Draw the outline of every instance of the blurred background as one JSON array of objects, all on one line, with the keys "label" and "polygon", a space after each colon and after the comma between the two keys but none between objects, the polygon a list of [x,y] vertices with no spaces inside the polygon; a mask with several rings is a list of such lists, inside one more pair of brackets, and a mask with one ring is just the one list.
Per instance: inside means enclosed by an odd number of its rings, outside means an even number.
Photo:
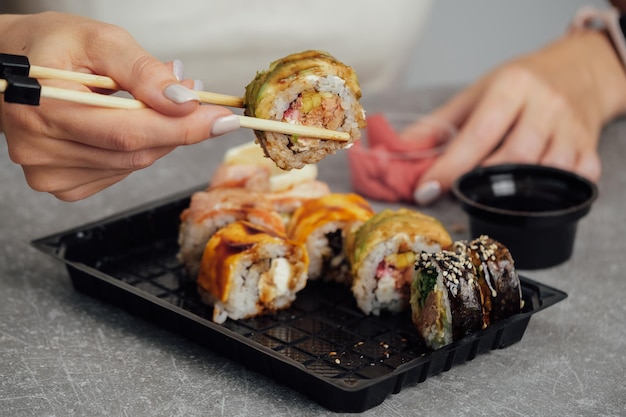
[{"label": "blurred background", "polygon": [[534,50],[563,34],[576,11],[583,5],[604,8],[608,6],[608,1],[602,0],[483,0],[435,0],[431,17],[427,22],[425,31],[417,46],[408,80],[409,86],[455,85],[468,83],[501,62],[520,54]]},{"label": "blurred background", "polygon": [[[418,42],[406,80],[409,87],[416,87],[465,84],[475,79],[502,61],[536,49],[563,34],[577,9],[584,5],[599,7],[608,7],[608,0],[433,0],[430,19],[426,19],[426,27]],[[64,4],[72,6],[74,10],[84,10],[86,15],[90,9],[89,0],[0,0],[0,12],[11,12],[16,10],[37,11],[44,4],[53,9]],[[182,0],[176,7],[185,8]],[[116,7],[115,2],[111,2],[111,8]]]}]

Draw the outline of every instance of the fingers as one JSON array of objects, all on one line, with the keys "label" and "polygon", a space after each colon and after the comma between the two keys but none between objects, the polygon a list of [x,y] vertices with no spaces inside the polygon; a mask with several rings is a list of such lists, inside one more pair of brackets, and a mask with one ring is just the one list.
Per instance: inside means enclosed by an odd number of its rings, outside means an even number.
[{"label": "fingers", "polygon": [[596,150],[600,127],[595,125],[591,119],[580,117],[581,112],[575,103],[569,102],[557,91],[536,79],[531,74],[515,68],[509,68],[496,76],[484,90],[469,89],[463,92],[448,104],[435,112],[440,117],[459,122],[465,119],[465,123],[457,136],[449,145],[445,152],[421,178],[414,194],[415,202],[421,205],[429,204],[450,188],[461,175],[479,165],[491,165],[505,163],[536,163],[571,171],[595,181],[599,179],[601,172],[601,162]]},{"label": "fingers", "polygon": [[239,128],[239,119],[227,109],[217,106],[197,106],[195,111],[187,116],[177,117],[164,116],[150,109],[142,109],[129,111],[93,108],[70,103],[66,108],[60,109],[61,104],[47,102],[34,110],[3,102],[3,113],[13,117],[6,117],[5,134],[11,159],[22,166],[27,182],[33,189],[50,193],[63,200],[73,201],[87,197],[123,179],[135,170],[147,167],[180,145],[190,144]]},{"label": "fingers", "polygon": [[600,157],[595,149],[590,152],[586,152],[580,155],[577,161],[574,171],[580,175],[588,179],[593,182],[597,182],[601,176],[601,161]]},{"label": "fingers", "polygon": [[477,165],[498,146],[501,140],[518,117],[523,106],[524,94],[528,83],[526,78],[514,73],[509,73],[496,79],[486,91],[472,90],[462,95],[455,103],[454,107],[444,109],[438,114],[446,114],[460,119],[473,108],[464,125],[457,136],[448,146],[445,152],[421,178],[418,185],[414,196],[417,203],[423,205],[431,203],[444,191],[449,189],[454,181],[463,173],[468,171]]},{"label": "fingers", "polygon": [[[521,112],[502,144],[482,161],[480,165],[492,165],[509,162],[528,163],[535,163],[541,161],[548,145],[548,139],[559,129],[554,128],[559,122],[557,115],[564,115],[565,108],[560,98],[553,95],[549,90],[539,89],[532,89],[529,93]],[[570,147],[559,147],[558,153],[554,154],[555,164],[570,167],[576,155]],[[568,145],[566,140],[563,145]],[[567,124],[562,127],[567,128]]]},{"label": "fingers", "polygon": [[[192,114],[181,117],[168,117],[149,109],[122,111],[107,109],[94,109],[76,104],[75,108],[55,113],[61,120],[52,117],[50,112],[43,112],[54,120],[41,121],[25,130],[22,125],[37,119],[20,112],[22,119],[16,117],[7,127],[5,134],[11,159],[22,166],[28,184],[35,190],[51,193],[61,199],[71,201],[87,197],[123,179],[133,171],[147,167],[180,145],[195,143],[206,138],[222,134],[239,126],[239,119],[228,110],[217,106],[199,106]],[[5,114],[9,105],[5,103]]]},{"label": "fingers", "polygon": [[[178,146],[192,144],[239,128],[239,118],[228,109],[218,106],[195,106],[191,113],[177,117],[162,114],[150,108],[131,110],[106,109],[52,100],[42,100],[40,106],[32,108],[4,102],[2,107],[5,134],[11,159],[22,166],[28,184],[37,191],[48,192],[65,201],[73,201],[88,197],[125,178],[132,172],[149,166]],[[182,83],[193,84],[189,79]]]},{"label": "fingers", "polygon": [[7,119],[12,121],[5,126],[7,138],[23,137],[25,132],[29,132],[33,136],[42,138],[67,139],[96,148],[125,152],[164,147],[172,147],[197,143],[208,138],[227,133],[239,127],[239,120],[228,108],[210,105],[196,106],[192,113],[179,117],[166,116],[148,108],[128,110],[100,108],[72,103],[56,102],[52,100],[42,100],[41,107],[30,109],[16,104],[4,103],[3,110]]},{"label": "fingers", "polygon": [[519,163],[536,163],[577,173],[594,181],[599,180],[601,168],[600,161],[596,151],[599,132],[591,131],[573,115],[560,97],[553,94],[548,90],[538,89],[530,95],[522,114],[509,134],[497,150],[483,161],[480,165],[491,165],[514,162]]},{"label": "fingers", "polygon": [[72,202],[87,198],[125,179],[131,173],[126,173],[104,178],[66,190],[54,192],[51,193],[57,198],[63,201]]},{"label": "fingers", "polygon": [[447,122],[455,126],[459,126],[463,125],[475,105],[478,101],[483,89],[482,83],[477,83],[463,90],[439,108],[435,109],[431,114],[434,118]]},{"label": "fingers", "polygon": [[[217,106],[198,106],[193,113],[180,117],[168,117],[148,109],[141,109],[130,112],[116,110],[100,112],[97,119],[83,119],[94,120],[92,124],[79,123],[68,125],[72,128],[71,137],[83,138],[85,144],[106,149],[124,151],[135,151],[144,149],[195,144],[206,139],[224,134],[239,128],[239,120],[230,110]],[[90,110],[84,109],[88,114]]]},{"label": "fingers", "polygon": [[127,152],[109,150],[83,144],[78,142],[60,139],[23,137],[16,141],[9,139],[10,143],[9,152],[11,160],[18,164],[26,166],[82,168],[128,170],[136,170],[146,168],[176,148],[172,147],[159,147]]},{"label": "fingers", "polygon": [[[2,103],[0,115],[11,159],[22,166],[28,183],[35,190],[50,192],[59,198],[70,201],[87,197],[123,179],[135,170],[145,168],[178,146],[191,144],[232,131],[239,127],[239,118],[225,107],[199,105],[197,94],[191,89],[201,85],[191,80],[185,80],[181,63],[177,61],[162,63],[144,50],[124,28],[76,16],[49,12],[25,17],[13,25],[15,39],[21,39],[19,45],[12,45],[6,52],[26,54],[37,65],[109,76],[133,96],[146,104],[147,108],[132,111],[100,108],[50,99],[42,99],[41,105],[33,108],[10,103]],[[89,91],[87,87],[71,81],[45,80],[44,83],[65,88]],[[112,92],[99,89],[93,90],[107,94]]]},{"label": "fingers", "polygon": [[92,194],[91,191],[96,192],[104,188],[99,187],[106,184],[110,185],[128,176],[133,171],[111,170],[101,170],[86,168],[56,168],[32,166],[24,166],[23,168],[26,180],[29,186],[36,191],[47,192],[57,196],[63,196],[63,200],[78,200]]},{"label": "fingers", "polygon": [[112,25],[99,24],[91,34],[91,46],[88,51],[91,61],[92,71],[111,77],[137,99],[145,103],[150,107],[161,113],[172,116],[180,116],[192,112],[198,104],[199,100],[194,92],[179,81],[182,77],[182,64],[178,61],[173,62],[169,65],[161,62],[144,50],[125,29]]},{"label": "fingers", "polygon": [[599,139],[599,131],[591,131],[571,118],[559,117],[559,121],[557,127],[551,137],[546,149],[539,162],[544,165],[551,166],[570,171],[585,177],[593,182],[597,182],[600,178],[601,174],[601,161],[597,151],[597,143]]}]

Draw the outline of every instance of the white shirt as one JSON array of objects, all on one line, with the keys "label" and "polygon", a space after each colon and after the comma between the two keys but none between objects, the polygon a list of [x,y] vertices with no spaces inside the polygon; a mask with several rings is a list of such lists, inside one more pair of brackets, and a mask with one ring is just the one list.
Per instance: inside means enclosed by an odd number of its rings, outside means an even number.
[{"label": "white shirt", "polygon": [[168,61],[179,58],[184,64],[186,78],[199,79],[204,83],[205,90],[219,93],[240,95],[258,71],[266,69],[271,62],[288,54],[309,49],[323,49],[341,61],[353,67],[358,75],[364,95],[400,87],[411,59],[411,54],[431,9],[431,0],[315,0],[309,1],[251,0],[14,0],[13,10],[24,13],[53,10],[78,14],[118,25],[130,31],[144,48],[161,60]]}]

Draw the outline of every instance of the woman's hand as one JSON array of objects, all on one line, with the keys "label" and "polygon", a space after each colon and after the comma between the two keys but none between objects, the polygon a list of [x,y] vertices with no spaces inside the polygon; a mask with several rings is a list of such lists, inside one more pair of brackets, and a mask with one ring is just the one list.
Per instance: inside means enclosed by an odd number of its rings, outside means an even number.
[{"label": "woman's hand", "polygon": [[567,36],[535,53],[507,62],[464,90],[432,114],[459,127],[459,132],[446,151],[420,179],[414,197],[418,204],[428,204],[447,191],[458,177],[477,166],[511,162],[518,163],[535,163],[557,167],[575,172],[597,182],[600,176],[601,166],[597,151],[599,136],[603,125],[626,110],[626,73],[607,36],[599,31],[587,31]]},{"label": "woman's hand", "polygon": [[[192,80],[179,81],[175,74],[180,71],[177,65],[161,63],[141,48],[127,31],[115,26],[76,16],[49,12],[35,15],[0,15],[0,52],[27,55],[31,64],[109,76],[137,99],[145,103],[149,108],[134,110],[107,109],[43,98],[38,107],[4,102],[0,104],[0,124],[6,136],[10,158],[22,166],[28,184],[35,190],[48,192],[63,200],[70,201],[85,198],[121,180],[134,171],[148,166],[180,145],[192,144],[239,128],[238,118],[228,109],[216,106],[199,106],[197,97],[191,88],[194,84]],[[42,84],[86,91],[90,89],[79,84],[52,80],[39,80]]]}]

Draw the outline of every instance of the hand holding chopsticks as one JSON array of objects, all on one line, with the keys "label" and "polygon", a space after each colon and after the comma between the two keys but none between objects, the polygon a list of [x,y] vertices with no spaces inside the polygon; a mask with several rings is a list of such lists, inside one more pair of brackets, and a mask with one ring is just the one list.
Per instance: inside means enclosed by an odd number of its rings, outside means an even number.
[{"label": "hand holding chopsticks", "polygon": [[[107,108],[130,109],[146,108],[145,103],[134,99],[40,85],[36,79],[56,79],[77,82],[89,87],[94,87],[118,91],[122,88],[111,78],[100,75],[82,73],[30,65],[26,56],[0,54],[0,61],[2,65],[0,77],[0,93],[5,93],[5,101],[25,104],[38,105],[40,98],[49,98]],[[349,133],[320,128],[238,115],[241,127],[264,131],[315,138],[342,141],[350,141]],[[200,102],[222,105],[232,107],[244,107],[243,98],[210,92],[196,91]]]}]

